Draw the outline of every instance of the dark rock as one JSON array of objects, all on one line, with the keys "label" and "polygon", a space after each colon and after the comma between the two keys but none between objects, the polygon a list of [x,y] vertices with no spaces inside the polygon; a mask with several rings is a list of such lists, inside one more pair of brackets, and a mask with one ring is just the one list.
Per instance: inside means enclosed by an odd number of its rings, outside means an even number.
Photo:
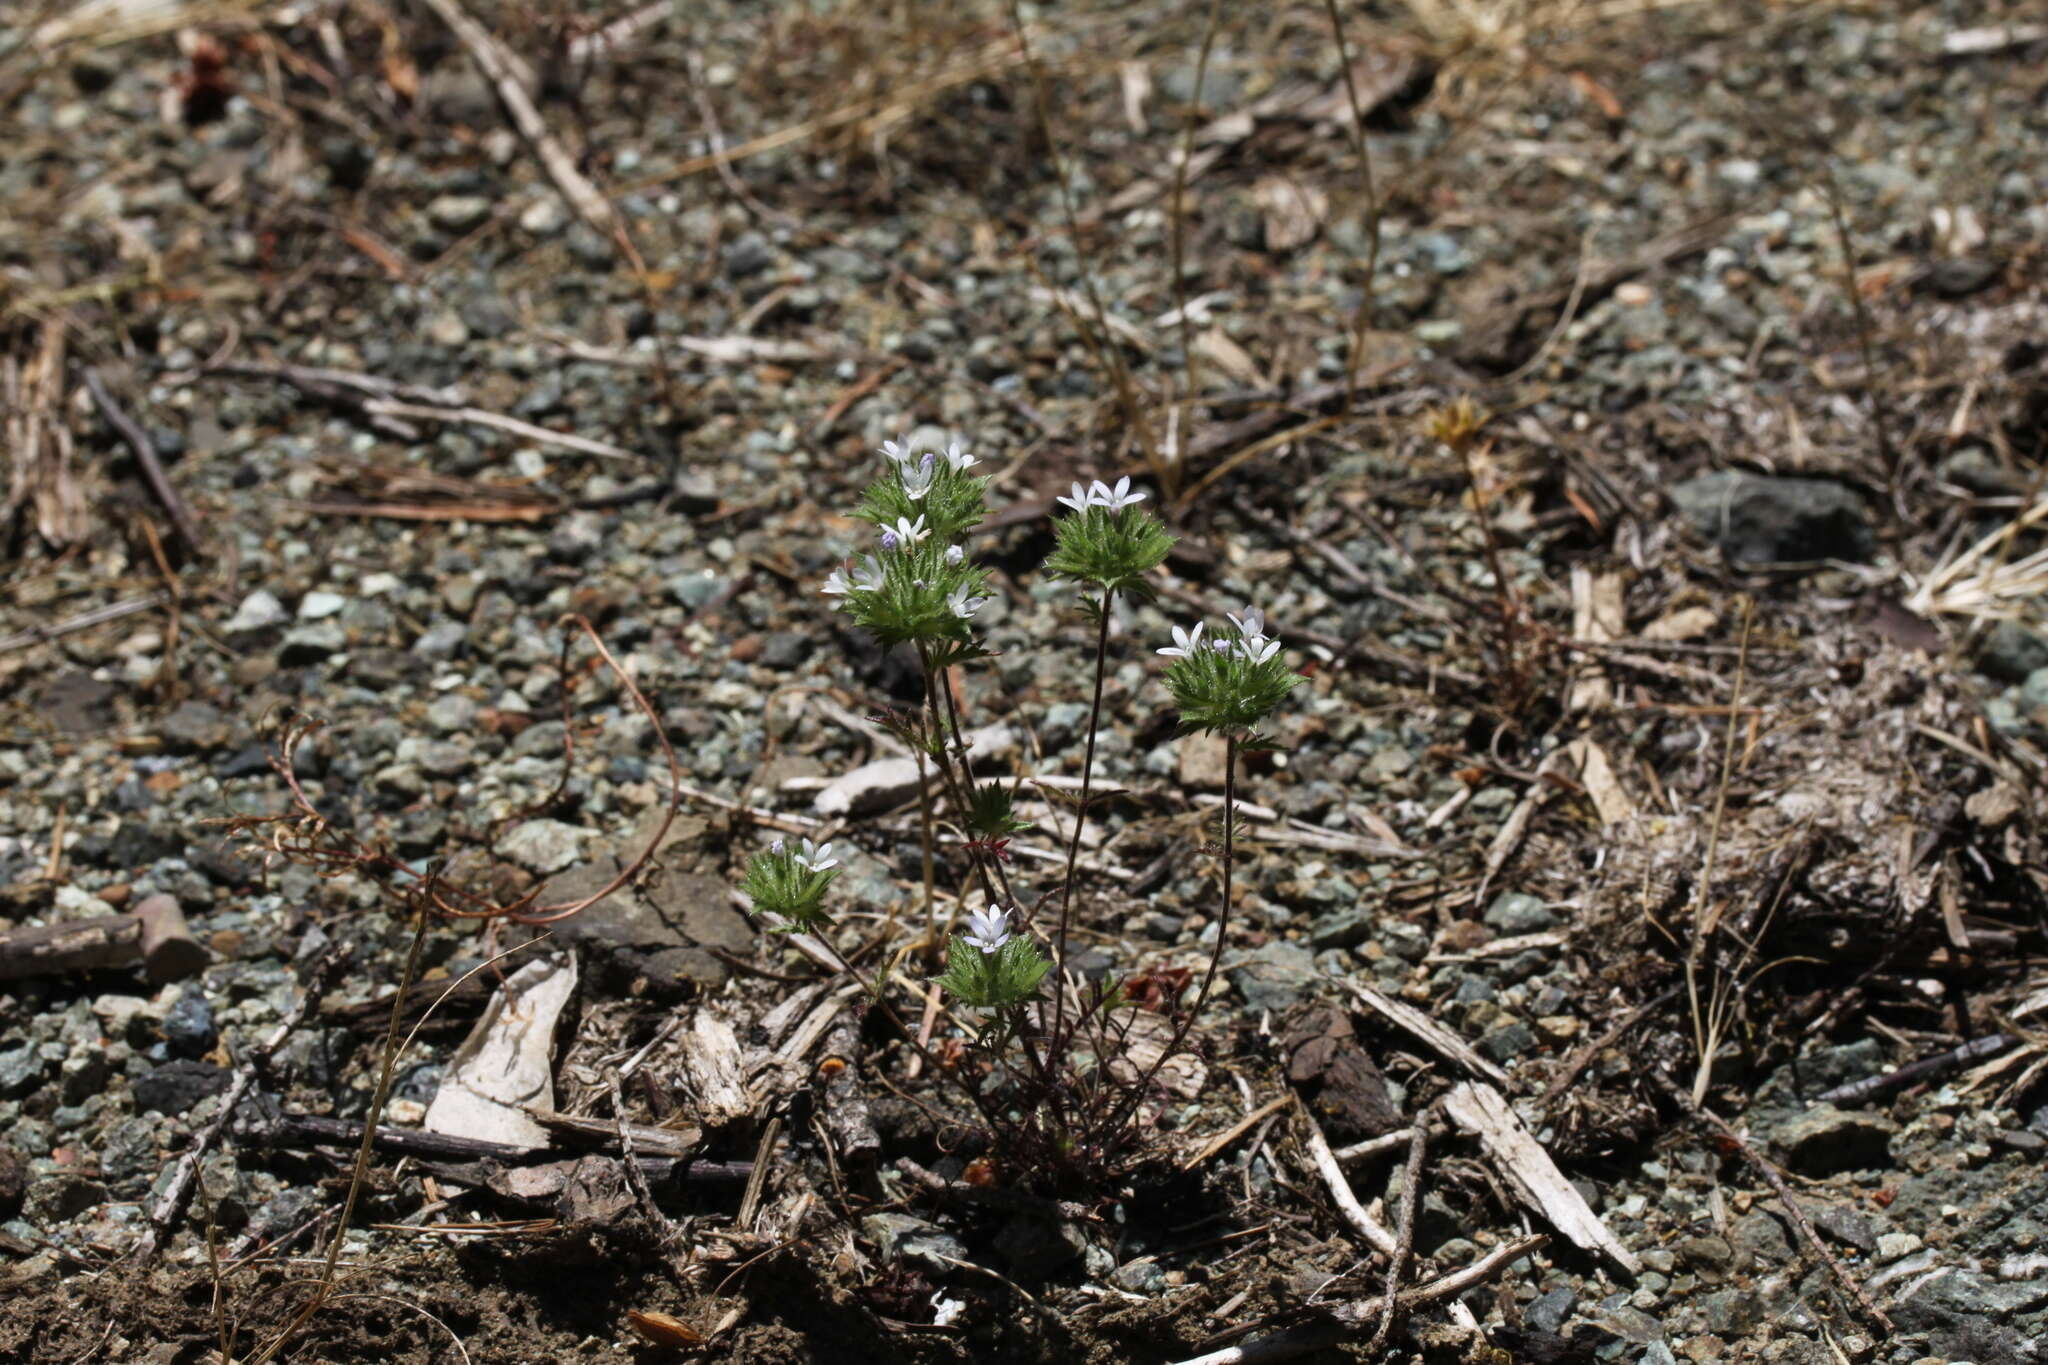
[{"label": "dark rock", "polygon": [[1702,1317],[1707,1330],[1718,1335],[1729,1337],[1745,1336],[1761,1325],[1763,1317],[1762,1304],[1754,1294],[1745,1289],[1730,1289],[1707,1295],[1700,1302]]},{"label": "dark rock", "polygon": [[199,1057],[210,1051],[218,1041],[218,1033],[212,1008],[200,986],[194,982],[187,985],[166,1015],[162,1027],[164,1038],[175,1054],[185,1057]]},{"label": "dark rock", "polygon": [[46,1227],[66,1222],[107,1201],[109,1197],[107,1187],[99,1181],[76,1173],[64,1172],[39,1178],[30,1185],[23,1206],[23,1214],[30,1221]]},{"label": "dark rock", "polygon": [[1964,297],[1984,289],[1997,279],[2002,269],[1998,262],[1981,258],[1942,259],[1928,266],[1915,282],[1917,288],[1936,297],[1951,299]]},{"label": "dark rock", "polygon": [[112,728],[116,720],[114,701],[119,692],[115,687],[79,670],[58,675],[37,696],[36,710],[42,720],[60,732],[68,734],[102,733]]},{"label": "dark rock", "polygon": [[1242,957],[1229,971],[1230,980],[1250,1009],[1281,1011],[1291,1008],[1316,981],[1313,955],[1307,948],[1291,942],[1277,941],[1265,945]]},{"label": "dark rock", "polygon": [[1538,1332],[1551,1336],[1557,1335],[1565,1321],[1570,1317],[1577,1303],[1576,1297],[1570,1288],[1559,1286],[1546,1291],[1524,1310],[1525,1320]]},{"label": "dark rock", "polygon": [[1015,1217],[999,1231],[994,1240],[994,1247],[1008,1264],[1013,1274],[1026,1279],[1042,1278],[1080,1257],[1086,1249],[1078,1231],[1068,1224],[1029,1214]]},{"label": "dark rock", "polygon": [[1318,916],[1310,925],[1309,941],[1315,949],[1353,948],[1366,941],[1371,935],[1374,925],[1374,916],[1364,908],[1352,906],[1335,909]]},{"label": "dark rock", "polygon": [[182,703],[163,720],[160,729],[172,752],[188,752],[209,750],[223,747],[229,742],[233,728],[233,719],[221,710],[204,702],[193,700]]},{"label": "dark rock", "polygon": [[[750,952],[755,932],[745,918],[729,903],[727,882],[715,877],[672,871],[632,888],[623,888],[554,927],[558,938],[604,950],[625,965],[659,984],[674,984],[680,979],[706,984],[723,983],[728,969],[705,949],[716,948],[732,953]],[[623,865],[615,854],[606,854],[550,879],[541,896],[542,903],[558,903],[592,894],[617,875]]]},{"label": "dark rock", "polygon": [[1838,1110],[1829,1105],[1821,1105],[1777,1125],[1770,1136],[1785,1153],[1788,1166],[1805,1175],[1823,1177],[1845,1171],[1888,1167],[1888,1145],[1898,1127],[1888,1119],[1862,1112]]},{"label": "dark rock", "polygon": [[2009,683],[2021,683],[2032,673],[2048,666],[2048,638],[2013,621],[1998,623],[1987,638],[1977,660],[1979,670],[1992,678]]},{"label": "dark rock", "polygon": [[1851,1205],[1817,1203],[1807,1206],[1808,1216],[1817,1229],[1839,1242],[1866,1254],[1875,1252],[1878,1240],[1877,1231],[1868,1216]]},{"label": "dark rock", "polygon": [[225,1069],[206,1062],[182,1059],[168,1062],[134,1079],[131,1084],[135,1108],[140,1112],[154,1111],[173,1116],[184,1114],[206,1097],[224,1092],[230,1083],[230,1075]]},{"label": "dark rock", "polygon": [[11,1219],[21,1210],[27,1186],[27,1162],[17,1150],[7,1146],[0,1146],[0,1221]]},{"label": "dark rock", "polygon": [[143,868],[161,859],[179,856],[185,850],[182,839],[162,830],[154,829],[145,821],[123,820],[106,846],[107,864],[121,872]]},{"label": "dark rock", "polygon": [[1670,491],[1678,512],[1702,535],[1714,541],[1732,565],[1807,562],[1823,559],[1867,560],[1876,547],[1863,502],[1845,486],[1823,480],[1761,476],[1739,471],[1716,471],[1683,482]]}]

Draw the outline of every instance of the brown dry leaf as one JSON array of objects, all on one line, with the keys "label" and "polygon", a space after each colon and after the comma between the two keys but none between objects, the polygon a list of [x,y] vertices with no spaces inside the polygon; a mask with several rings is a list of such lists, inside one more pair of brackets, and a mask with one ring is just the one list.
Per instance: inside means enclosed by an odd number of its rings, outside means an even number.
[{"label": "brown dry leaf", "polygon": [[1280,175],[1263,177],[1255,184],[1252,194],[1264,217],[1265,248],[1269,252],[1289,252],[1306,245],[1316,237],[1328,213],[1328,197],[1320,188]]}]

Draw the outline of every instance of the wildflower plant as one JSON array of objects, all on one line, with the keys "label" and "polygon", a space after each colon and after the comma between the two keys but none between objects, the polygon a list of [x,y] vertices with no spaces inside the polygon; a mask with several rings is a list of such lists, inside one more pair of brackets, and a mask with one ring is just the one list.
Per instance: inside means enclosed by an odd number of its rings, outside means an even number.
[{"label": "wildflower plant", "polygon": [[[974,1039],[986,1068],[947,1066],[926,1050],[915,1029],[901,1029],[933,1069],[971,1100],[995,1143],[995,1155],[1028,1181],[1053,1188],[1091,1184],[1113,1171],[1134,1149],[1134,1121],[1163,1061],[1181,1048],[1214,982],[1228,927],[1237,752],[1265,742],[1257,729],[1298,683],[1260,611],[1248,606],[1225,626],[1175,627],[1163,679],[1185,732],[1221,733],[1227,740],[1222,909],[1202,985],[1192,1004],[1175,1010],[1172,1040],[1140,1075],[1107,1064],[1123,1054],[1133,1006],[1115,984],[1080,988],[1065,972],[1081,837],[1089,813],[1115,597],[1149,596],[1149,579],[1175,542],[1129,479],[1073,485],[1053,519],[1054,547],[1043,567],[1049,577],[1076,584],[1095,631],[1093,687],[1081,776],[1060,879],[1028,899],[1011,880],[1009,842],[1032,827],[1016,811],[1011,783],[974,781],[956,691],[941,681],[947,668],[989,655],[976,633],[978,613],[995,597],[988,570],[975,562],[962,540],[986,517],[987,479],[973,472],[979,460],[957,445],[935,452],[890,442],[855,514],[872,528],[873,543],[827,575],[821,593],[883,645],[912,647],[924,672],[924,700],[915,713],[892,712],[878,718],[937,779],[936,793],[919,781],[927,931],[922,945],[936,985],[957,1008],[980,1015]],[[816,932],[833,927],[827,896],[836,872],[830,845],[791,847],[779,840],[751,858],[740,886],[758,916],[774,930]],[[936,835],[943,826],[957,830],[969,864],[955,899],[965,916],[942,933],[938,920]],[[887,1009],[886,994],[849,961],[847,967]]]}]

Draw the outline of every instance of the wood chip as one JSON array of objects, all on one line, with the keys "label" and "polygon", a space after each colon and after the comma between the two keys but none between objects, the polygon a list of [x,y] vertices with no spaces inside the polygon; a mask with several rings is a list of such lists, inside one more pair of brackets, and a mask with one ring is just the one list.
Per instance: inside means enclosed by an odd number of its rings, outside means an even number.
[{"label": "wood chip", "polygon": [[1364,1004],[1413,1036],[1440,1055],[1474,1073],[1504,1084],[1509,1083],[1509,1077],[1501,1068],[1477,1054],[1460,1038],[1419,1011],[1370,987],[1347,983],[1352,992]]},{"label": "wood chip", "polygon": [[1640,1263],[1605,1226],[1494,1087],[1481,1083],[1463,1082],[1445,1096],[1445,1112],[1457,1125],[1478,1137],[1520,1198],[1581,1249],[1605,1254],[1632,1276],[1640,1273]]},{"label": "wood chip", "polygon": [[1638,813],[1635,804],[1623,788],[1604,750],[1589,738],[1572,742],[1567,751],[1577,766],[1580,782],[1585,788],[1604,826],[1613,826],[1630,820]]},{"label": "wood chip", "polygon": [[697,1100],[700,1121],[707,1128],[716,1130],[751,1115],[755,1107],[755,1097],[745,1082],[746,1065],[733,1025],[706,1010],[700,1010],[681,1040],[680,1061],[684,1079]]}]

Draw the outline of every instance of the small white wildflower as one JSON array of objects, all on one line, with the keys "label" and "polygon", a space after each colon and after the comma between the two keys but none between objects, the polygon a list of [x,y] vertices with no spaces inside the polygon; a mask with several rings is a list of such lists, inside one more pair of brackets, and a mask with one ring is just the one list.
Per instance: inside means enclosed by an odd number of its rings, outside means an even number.
[{"label": "small white wildflower", "polygon": [[899,466],[899,479],[904,492],[912,501],[922,500],[932,487],[936,471],[936,461],[934,456],[928,453],[919,461],[906,461]]},{"label": "small white wildflower", "polygon": [[948,605],[956,616],[965,619],[970,617],[991,599],[986,596],[970,596],[968,589],[963,585],[948,596]]},{"label": "small white wildflower", "polygon": [[1130,476],[1121,477],[1114,489],[1100,479],[1093,483],[1089,491],[1089,501],[1113,512],[1145,500],[1147,495],[1142,491],[1134,493],[1130,492]]},{"label": "small white wildflower", "polygon": [[1249,637],[1239,643],[1238,651],[1243,658],[1254,664],[1262,664],[1274,656],[1281,646],[1279,641],[1264,637]]},{"label": "small white wildflower", "polygon": [[853,565],[849,587],[855,591],[872,591],[880,588],[884,581],[884,570],[880,562],[872,555],[865,555]]},{"label": "small white wildflower", "polygon": [[964,561],[964,549],[960,546],[956,545],[948,548],[945,555],[945,562],[950,567],[957,567]]},{"label": "small white wildflower", "polygon": [[772,854],[780,856],[786,851],[785,842],[779,838],[771,842],[770,851]]},{"label": "small white wildflower", "polygon": [[883,441],[881,451],[886,458],[900,466],[909,465],[914,455],[908,443],[899,443],[892,441]]},{"label": "small white wildflower", "polygon": [[1172,657],[1190,657],[1197,648],[1203,632],[1203,625],[1198,621],[1192,631],[1185,631],[1179,626],[1171,627],[1175,645],[1158,649],[1157,654]]},{"label": "small white wildflower", "polygon": [[1058,497],[1056,501],[1070,508],[1077,513],[1085,511],[1091,503],[1091,494],[1080,482],[1074,482],[1071,487],[1071,497]]},{"label": "small white wildflower", "polygon": [[829,856],[833,846],[829,841],[820,847],[807,837],[802,842],[802,852],[797,858],[798,862],[813,872],[820,872],[838,865],[838,860]]},{"label": "small white wildflower", "polygon": [[823,585],[822,591],[827,595],[844,596],[850,591],[852,586],[843,572],[839,569],[835,568],[828,576]]},{"label": "small white wildflower", "polygon": [[1246,639],[1260,639],[1264,637],[1265,620],[1262,612],[1255,607],[1248,604],[1243,610],[1243,614],[1227,613],[1228,617]]},{"label": "small white wildflower", "polygon": [[958,443],[952,443],[945,452],[945,458],[950,468],[956,472],[962,472],[979,462],[978,458],[969,453]]},{"label": "small white wildflower", "polygon": [[1007,921],[1009,912],[1000,908],[969,913],[967,929],[963,936],[966,942],[986,954],[996,952],[1010,937]]},{"label": "small white wildflower", "polygon": [[899,517],[893,530],[884,533],[885,545],[892,536],[901,546],[906,547],[920,543],[931,534],[925,523],[925,517],[921,514],[914,520]]}]

